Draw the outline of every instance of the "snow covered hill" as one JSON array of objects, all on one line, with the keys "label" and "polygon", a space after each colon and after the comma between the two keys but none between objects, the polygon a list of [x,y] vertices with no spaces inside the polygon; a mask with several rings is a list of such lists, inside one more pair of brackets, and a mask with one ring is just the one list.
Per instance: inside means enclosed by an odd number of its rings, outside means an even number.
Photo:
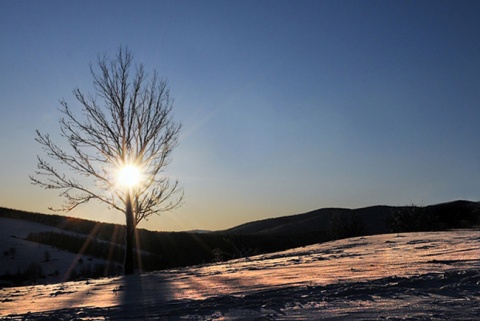
[{"label": "snow covered hill", "polygon": [[82,269],[93,269],[97,266],[105,266],[107,262],[101,259],[91,257],[86,255],[70,253],[53,247],[26,240],[29,233],[48,232],[67,233],[71,235],[81,235],[75,233],[38,223],[1,217],[0,218],[0,276],[9,276],[8,279],[3,280],[0,284],[10,285],[12,281],[21,274],[24,275],[27,273],[33,283],[51,283],[63,281],[70,277],[74,269],[78,275]]},{"label": "snow covered hill", "polygon": [[478,320],[480,316],[480,231],[458,230],[457,231],[382,235],[347,239],[221,263],[131,276],[16,288],[0,289],[0,314],[3,320],[47,319],[52,320],[305,320]]}]

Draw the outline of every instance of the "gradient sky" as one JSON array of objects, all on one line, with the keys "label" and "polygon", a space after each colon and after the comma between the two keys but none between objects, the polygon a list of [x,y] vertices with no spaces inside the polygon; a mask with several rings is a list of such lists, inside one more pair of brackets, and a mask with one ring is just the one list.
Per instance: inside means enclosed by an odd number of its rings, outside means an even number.
[{"label": "gradient sky", "polygon": [[[323,207],[355,208],[373,205],[426,205],[458,199],[479,200],[480,190],[480,1],[57,1],[4,1],[0,3],[0,206],[49,213],[47,206],[59,206],[62,200],[56,191],[46,191],[30,184],[28,176],[36,170],[36,155],[41,153],[40,146],[34,142],[34,129],[58,135],[59,98],[74,104],[72,90],[76,87],[93,94],[89,65],[95,62],[98,53],[114,54],[120,45],[127,45],[147,70],[156,69],[168,82],[175,101],[175,118],[183,123],[183,130],[168,173],[179,180],[185,191],[185,204],[179,209],[142,223],[140,227],[156,230],[224,229],[252,220],[304,212]],[[95,220],[124,223],[123,215],[94,202],[69,214]]]}]

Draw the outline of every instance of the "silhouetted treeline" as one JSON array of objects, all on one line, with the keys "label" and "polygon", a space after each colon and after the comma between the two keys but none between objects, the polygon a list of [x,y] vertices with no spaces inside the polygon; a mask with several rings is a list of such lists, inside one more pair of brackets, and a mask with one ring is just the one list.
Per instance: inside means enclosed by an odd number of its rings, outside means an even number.
[{"label": "silhouetted treeline", "polygon": [[[187,266],[220,261],[283,250],[304,245],[327,241],[329,237],[317,233],[313,234],[261,236],[257,235],[226,235],[219,233],[213,233],[199,234],[183,232],[154,232],[144,231],[138,235],[135,252],[137,268],[143,271],[148,271]],[[69,252],[104,259],[113,264],[122,262],[124,253],[123,245],[98,240],[93,237],[54,232],[29,233],[28,240],[62,249]]]},{"label": "silhouetted treeline", "polygon": [[77,235],[47,231],[48,232],[31,233],[27,236],[27,240],[39,243],[56,247],[75,254],[86,254],[94,257],[121,262],[123,258],[123,248],[116,244],[108,242],[99,241],[92,237],[88,237],[81,235]]},{"label": "silhouetted treeline", "polygon": [[[72,253],[90,256],[106,260],[111,265],[122,262],[124,258],[124,249],[122,245],[98,240],[90,236],[76,235],[49,231],[47,232],[31,233],[27,236],[27,240],[55,247]],[[150,271],[158,269],[161,264],[161,259],[158,255],[136,251],[135,255],[138,261],[138,258],[142,264],[141,268],[145,271]],[[116,271],[114,268],[112,271]]]},{"label": "silhouetted treeline", "polygon": [[328,227],[328,235],[331,240],[335,240],[352,237],[364,235],[365,231],[365,224],[361,217],[354,213],[338,213],[333,215],[330,219]]},{"label": "silhouetted treeline", "polygon": [[[413,206],[399,207],[377,206],[354,210],[340,209],[324,209],[298,215],[298,220],[295,215],[287,217],[271,219],[248,223],[238,227],[224,231],[205,233],[173,232],[154,232],[138,228],[135,242],[137,267],[144,271],[148,271],[208,263],[272,252],[348,237],[393,232],[437,231],[455,228],[466,228],[480,225],[480,204],[475,202],[457,201],[453,202],[423,207]],[[0,216],[36,222],[81,234],[56,233],[52,232],[33,233],[28,236],[30,240],[60,248],[73,253],[80,253],[119,263],[123,261],[123,251],[125,232],[124,226],[55,215],[39,214],[0,208]]]},{"label": "silhouetted treeline", "polygon": [[166,267],[171,267],[191,265],[220,261],[266,253],[273,252],[315,243],[327,241],[329,237],[324,233],[313,233],[282,235],[232,235],[219,232],[214,232],[201,234],[181,232],[157,232],[143,231],[139,236],[139,248],[162,257]]},{"label": "silhouetted treeline", "polygon": [[14,273],[7,271],[7,273],[0,276],[0,286],[6,287],[11,286],[17,286],[31,284],[36,284],[39,279],[44,279],[46,276],[41,267],[40,264],[33,262],[26,266],[26,267],[23,271],[19,269]]},{"label": "silhouetted treeline", "polygon": [[99,222],[77,218],[59,215],[34,213],[4,208],[0,208],[0,217],[19,219],[42,224],[62,229],[63,230],[89,235],[107,241],[118,243],[123,243],[124,237],[124,226],[116,224]]},{"label": "silhouetted treeline", "polygon": [[480,208],[478,203],[463,201],[457,201],[453,202],[423,207],[414,206],[393,208],[391,216],[387,218],[387,224],[392,232],[407,232],[430,231],[437,231],[460,228],[468,228],[475,227],[480,225]]}]

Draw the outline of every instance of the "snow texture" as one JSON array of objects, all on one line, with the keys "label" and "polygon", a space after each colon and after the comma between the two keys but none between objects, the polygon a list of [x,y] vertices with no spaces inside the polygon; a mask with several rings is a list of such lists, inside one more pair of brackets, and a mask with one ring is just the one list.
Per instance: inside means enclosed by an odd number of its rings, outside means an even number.
[{"label": "snow texture", "polygon": [[[0,227],[8,227],[8,231],[4,228],[0,228],[0,275],[9,274],[14,274],[18,272],[23,272],[28,265],[32,263],[38,263],[44,272],[46,277],[37,280],[38,283],[50,283],[61,282],[67,279],[72,270],[79,270],[82,266],[78,261],[84,261],[86,265],[94,266],[98,264],[107,264],[106,260],[91,257],[80,253],[76,254],[46,245],[26,240],[27,236],[31,233],[48,232],[53,232],[85,237],[84,235],[37,223],[21,220],[0,217]],[[15,254],[4,255],[3,253],[11,250],[9,249],[15,249]],[[50,256],[49,261],[45,260],[45,252],[48,252]],[[2,310],[0,307],[0,314]]]},{"label": "snow texture", "polygon": [[0,320],[480,320],[480,231],[469,231],[393,234],[353,238],[299,248],[277,253],[262,255],[215,264],[122,277],[13,288],[0,289]]}]

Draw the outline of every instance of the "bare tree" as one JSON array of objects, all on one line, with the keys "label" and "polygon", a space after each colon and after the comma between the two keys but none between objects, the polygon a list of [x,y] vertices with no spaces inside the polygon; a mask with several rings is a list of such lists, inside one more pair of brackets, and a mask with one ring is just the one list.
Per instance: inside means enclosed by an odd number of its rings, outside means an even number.
[{"label": "bare tree", "polygon": [[[78,88],[73,90],[74,96],[83,109],[81,117],[75,114],[65,100],[61,100],[59,110],[62,114],[60,121],[61,136],[68,144],[68,150],[54,143],[49,135],[36,131],[36,140],[49,158],[53,160],[53,165],[39,156],[36,174],[30,177],[32,183],[48,189],[61,189],[60,195],[66,199],[60,210],[69,211],[92,200],[96,200],[125,214],[126,218],[126,241],[124,274],[134,273],[133,260],[133,244],[135,229],[139,222],[153,215],[176,208],[183,199],[183,192],[176,179],[173,183],[165,173],[165,168],[169,164],[172,151],[177,144],[181,124],[173,121],[172,114],[173,103],[166,82],[159,79],[156,71],[150,76],[145,73],[143,65],[133,65],[133,54],[126,48],[120,47],[115,58],[111,59],[105,55],[98,55],[96,68],[90,65],[90,71],[93,78],[94,95],[85,94]],[[127,170],[142,175],[123,185],[118,175]],[[134,74],[130,74],[133,68]]]}]

